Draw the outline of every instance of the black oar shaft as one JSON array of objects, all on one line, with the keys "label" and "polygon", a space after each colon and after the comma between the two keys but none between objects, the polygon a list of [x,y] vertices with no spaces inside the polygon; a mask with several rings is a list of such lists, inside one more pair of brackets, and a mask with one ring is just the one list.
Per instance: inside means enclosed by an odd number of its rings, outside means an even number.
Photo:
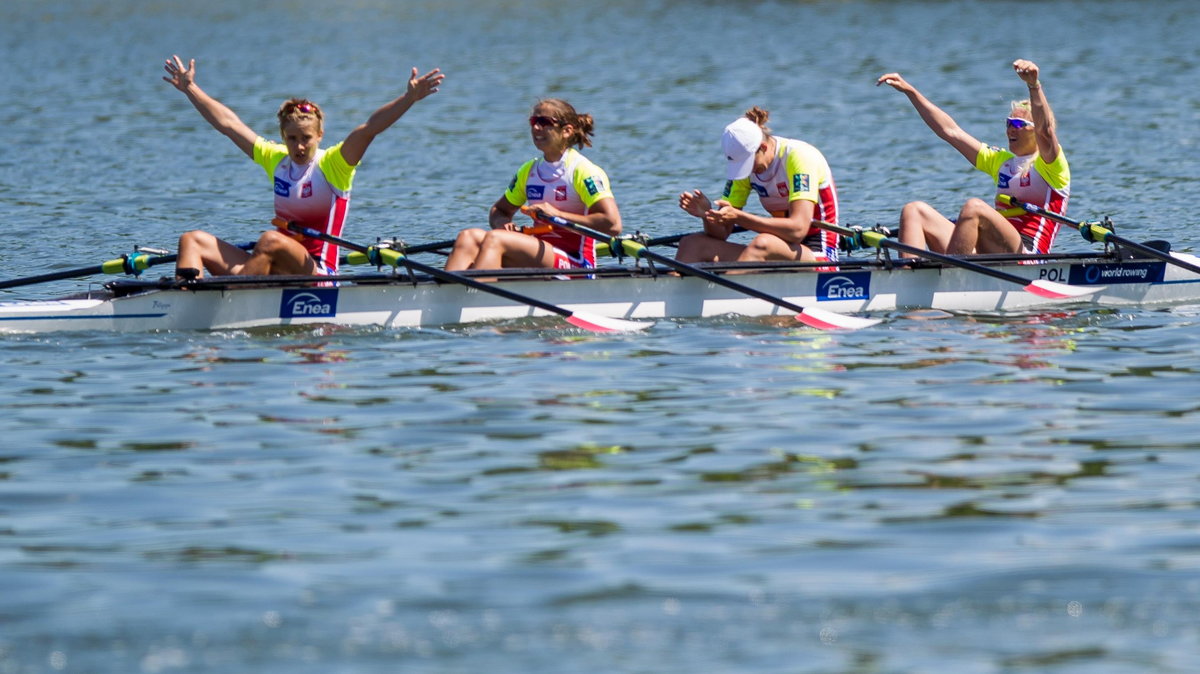
[{"label": "black oar shaft", "polygon": [[649,250],[645,244],[631,239],[622,239],[561,218],[537,214],[540,218],[547,220],[558,226],[566,228],[598,241],[607,243],[611,247],[618,246],[628,254],[636,258],[647,258],[663,264],[682,274],[696,277],[799,313],[804,311],[804,307],[761,291],[749,286]]},{"label": "black oar shaft", "polygon": [[1023,286],[1029,284],[1030,280],[1025,278],[952,256],[945,255],[892,240],[878,232],[858,230],[826,222],[814,220],[812,224],[819,228],[836,233],[875,248],[887,248],[943,263],[949,266],[958,267],[1006,281],[1019,284]]},{"label": "black oar shaft", "polygon": [[[413,270],[444,281],[462,285],[508,299],[518,303],[530,305],[561,316],[570,318],[574,313],[558,306],[524,295],[517,293],[458,274],[412,260],[397,250],[376,247],[374,251],[379,260],[390,265],[403,264]],[[349,249],[372,256],[372,248],[293,223],[288,223],[288,229],[312,238],[321,239]]]},{"label": "black oar shaft", "polygon": [[1019,201],[1008,195],[1001,195],[1002,201],[1033,214],[1043,216],[1060,223],[1075,227],[1086,240],[1093,242],[1114,243],[1139,252],[1148,257],[1173,264],[1194,273],[1200,274],[1200,267],[1153,248],[1118,235],[1111,230],[1096,223],[1083,222],[1075,220],[1028,202]]},{"label": "black oar shaft", "polygon": [[171,255],[152,257],[144,254],[133,255],[107,261],[101,264],[4,281],[0,281],[0,289],[4,289],[98,274],[110,274],[133,273],[158,264],[173,262],[177,259],[177,255]]}]

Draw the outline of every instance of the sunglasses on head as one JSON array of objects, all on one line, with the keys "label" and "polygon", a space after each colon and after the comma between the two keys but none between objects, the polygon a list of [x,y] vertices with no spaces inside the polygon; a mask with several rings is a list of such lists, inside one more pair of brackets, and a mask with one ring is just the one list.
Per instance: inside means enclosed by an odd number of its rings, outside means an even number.
[{"label": "sunglasses on head", "polygon": [[1015,129],[1033,128],[1035,126],[1034,122],[1022,118],[1008,117],[1006,120],[1007,125]]},{"label": "sunglasses on head", "polygon": [[529,118],[530,127],[542,127],[559,126],[563,123],[555,118],[543,115],[534,115]]}]

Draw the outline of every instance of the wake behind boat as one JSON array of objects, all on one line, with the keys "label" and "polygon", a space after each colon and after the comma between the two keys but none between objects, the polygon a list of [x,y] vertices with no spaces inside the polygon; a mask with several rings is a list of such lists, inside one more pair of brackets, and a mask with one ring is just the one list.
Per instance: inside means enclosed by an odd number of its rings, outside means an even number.
[{"label": "wake behind boat", "polygon": [[[321,324],[407,328],[435,327],[553,315],[546,310],[432,276],[400,270],[394,273],[366,273],[335,276],[212,277],[193,282],[136,280],[113,280],[97,290],[52,300],[0,302],[0,332],[222,330],[274,326]],[[1091,294],[1066,300],[1042,297],[1015,284],[967,269],[927,260],[895,259],[885,256],[840,261],[836,268],[800,263],[706,264],[697,266],[716,274],[741,272],[731,277],[741,284],[799,306],[841,315],[914,309],[937,309],[955,312],[1000,312],[1056,306],[1142,306],[1200,301],[1200,275],[1183,267],[1200,264],[1200,258],[1173,252],[1164,260],[1139,256],[1134,259],[1113,252],[1023,256],[973,256],[970,261],[1009,276],[1093,289]],[[498,279],[489,285],[575,312],[622,320],[707,317],[731,314],[745,316],[791,315],[796,312],[697,277],[677,275],[650,262],[633,266],[609,266],[566,273],[574,278],[563,280],[564,270],[510,269],[481,272],[480,276]]]}]

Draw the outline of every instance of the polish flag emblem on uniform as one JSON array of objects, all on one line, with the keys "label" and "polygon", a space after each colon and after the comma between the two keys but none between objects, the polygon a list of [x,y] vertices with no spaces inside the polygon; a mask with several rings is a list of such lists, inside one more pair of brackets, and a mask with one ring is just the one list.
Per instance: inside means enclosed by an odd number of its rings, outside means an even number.
[{"label": "polish flag emblem on uniform", "polygon": [[567,201],[567,187],[564,185],[560,185],[555,187],[554,197],[556,201]]}]

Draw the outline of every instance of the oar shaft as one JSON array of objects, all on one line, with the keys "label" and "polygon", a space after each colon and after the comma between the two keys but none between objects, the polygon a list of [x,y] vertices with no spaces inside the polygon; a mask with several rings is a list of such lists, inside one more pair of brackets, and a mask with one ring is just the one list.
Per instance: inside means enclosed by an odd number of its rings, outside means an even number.
[{"label": "oar shaft", "polygon": [[837,233],[875,248],[886,248],[941,262],[946,265],[958,267],[1006,281],[1026,285],[1030,283],[1028,279],[959,258],[938,253],[892,240],[878,232],[866,230],[858,230],[822,221],[814,220],[812,225],[825,230]]},{"label": "oar shaft", "polygon": [[107,261],[101,264],[4,281],[0,281],[0,289],[9,288],[99,274],[118,274],[139,272],[151,266],[164,263],[173,262],[177,259],[177,255],[171,255],[152,257],[144,253],[140,253]]},{"label": "oar shaft", "polygon": [[649,250],[645,244],[631,239],[618,238],[556,216],[549,216],[538,213],[537,217],[564,228],[571,230],[598,241],[607,243],[610,247],[617,246],[634,258],[648,258],[669,267],[682,274],[698,277],[710,282],[777,305],[798,313],[804,311],[804,307],[761,291],[749,286]]},{"label": "oar shaft", "polygon": [[1200,275],[1200,267],[1148,246],[1118,235],[1111,230],[1098,224],[1074,220],[1034,204],[1017,200],[1009,195],[999,195],[998,200],[1024,210],[1076,228],[1085,239],[1092,242],[1114,243],[1136,251],[1150,258],[1164,261]]},{"label": "oar shaft", "polygon": [[[447,282],[459,284],[508,299],[518,303],[527,304],[564,317],[571,317],[574,313],[561,307],[527,296],[523,295],[452,272],[415,261],[396,250],[376,247],[375,253],[380,261],[393,266],[403,264],[411,269]],[[312,238],[317,238],[371,256],[371,248],[351,241],[293,223],[289,223],[286,228]]]}]

